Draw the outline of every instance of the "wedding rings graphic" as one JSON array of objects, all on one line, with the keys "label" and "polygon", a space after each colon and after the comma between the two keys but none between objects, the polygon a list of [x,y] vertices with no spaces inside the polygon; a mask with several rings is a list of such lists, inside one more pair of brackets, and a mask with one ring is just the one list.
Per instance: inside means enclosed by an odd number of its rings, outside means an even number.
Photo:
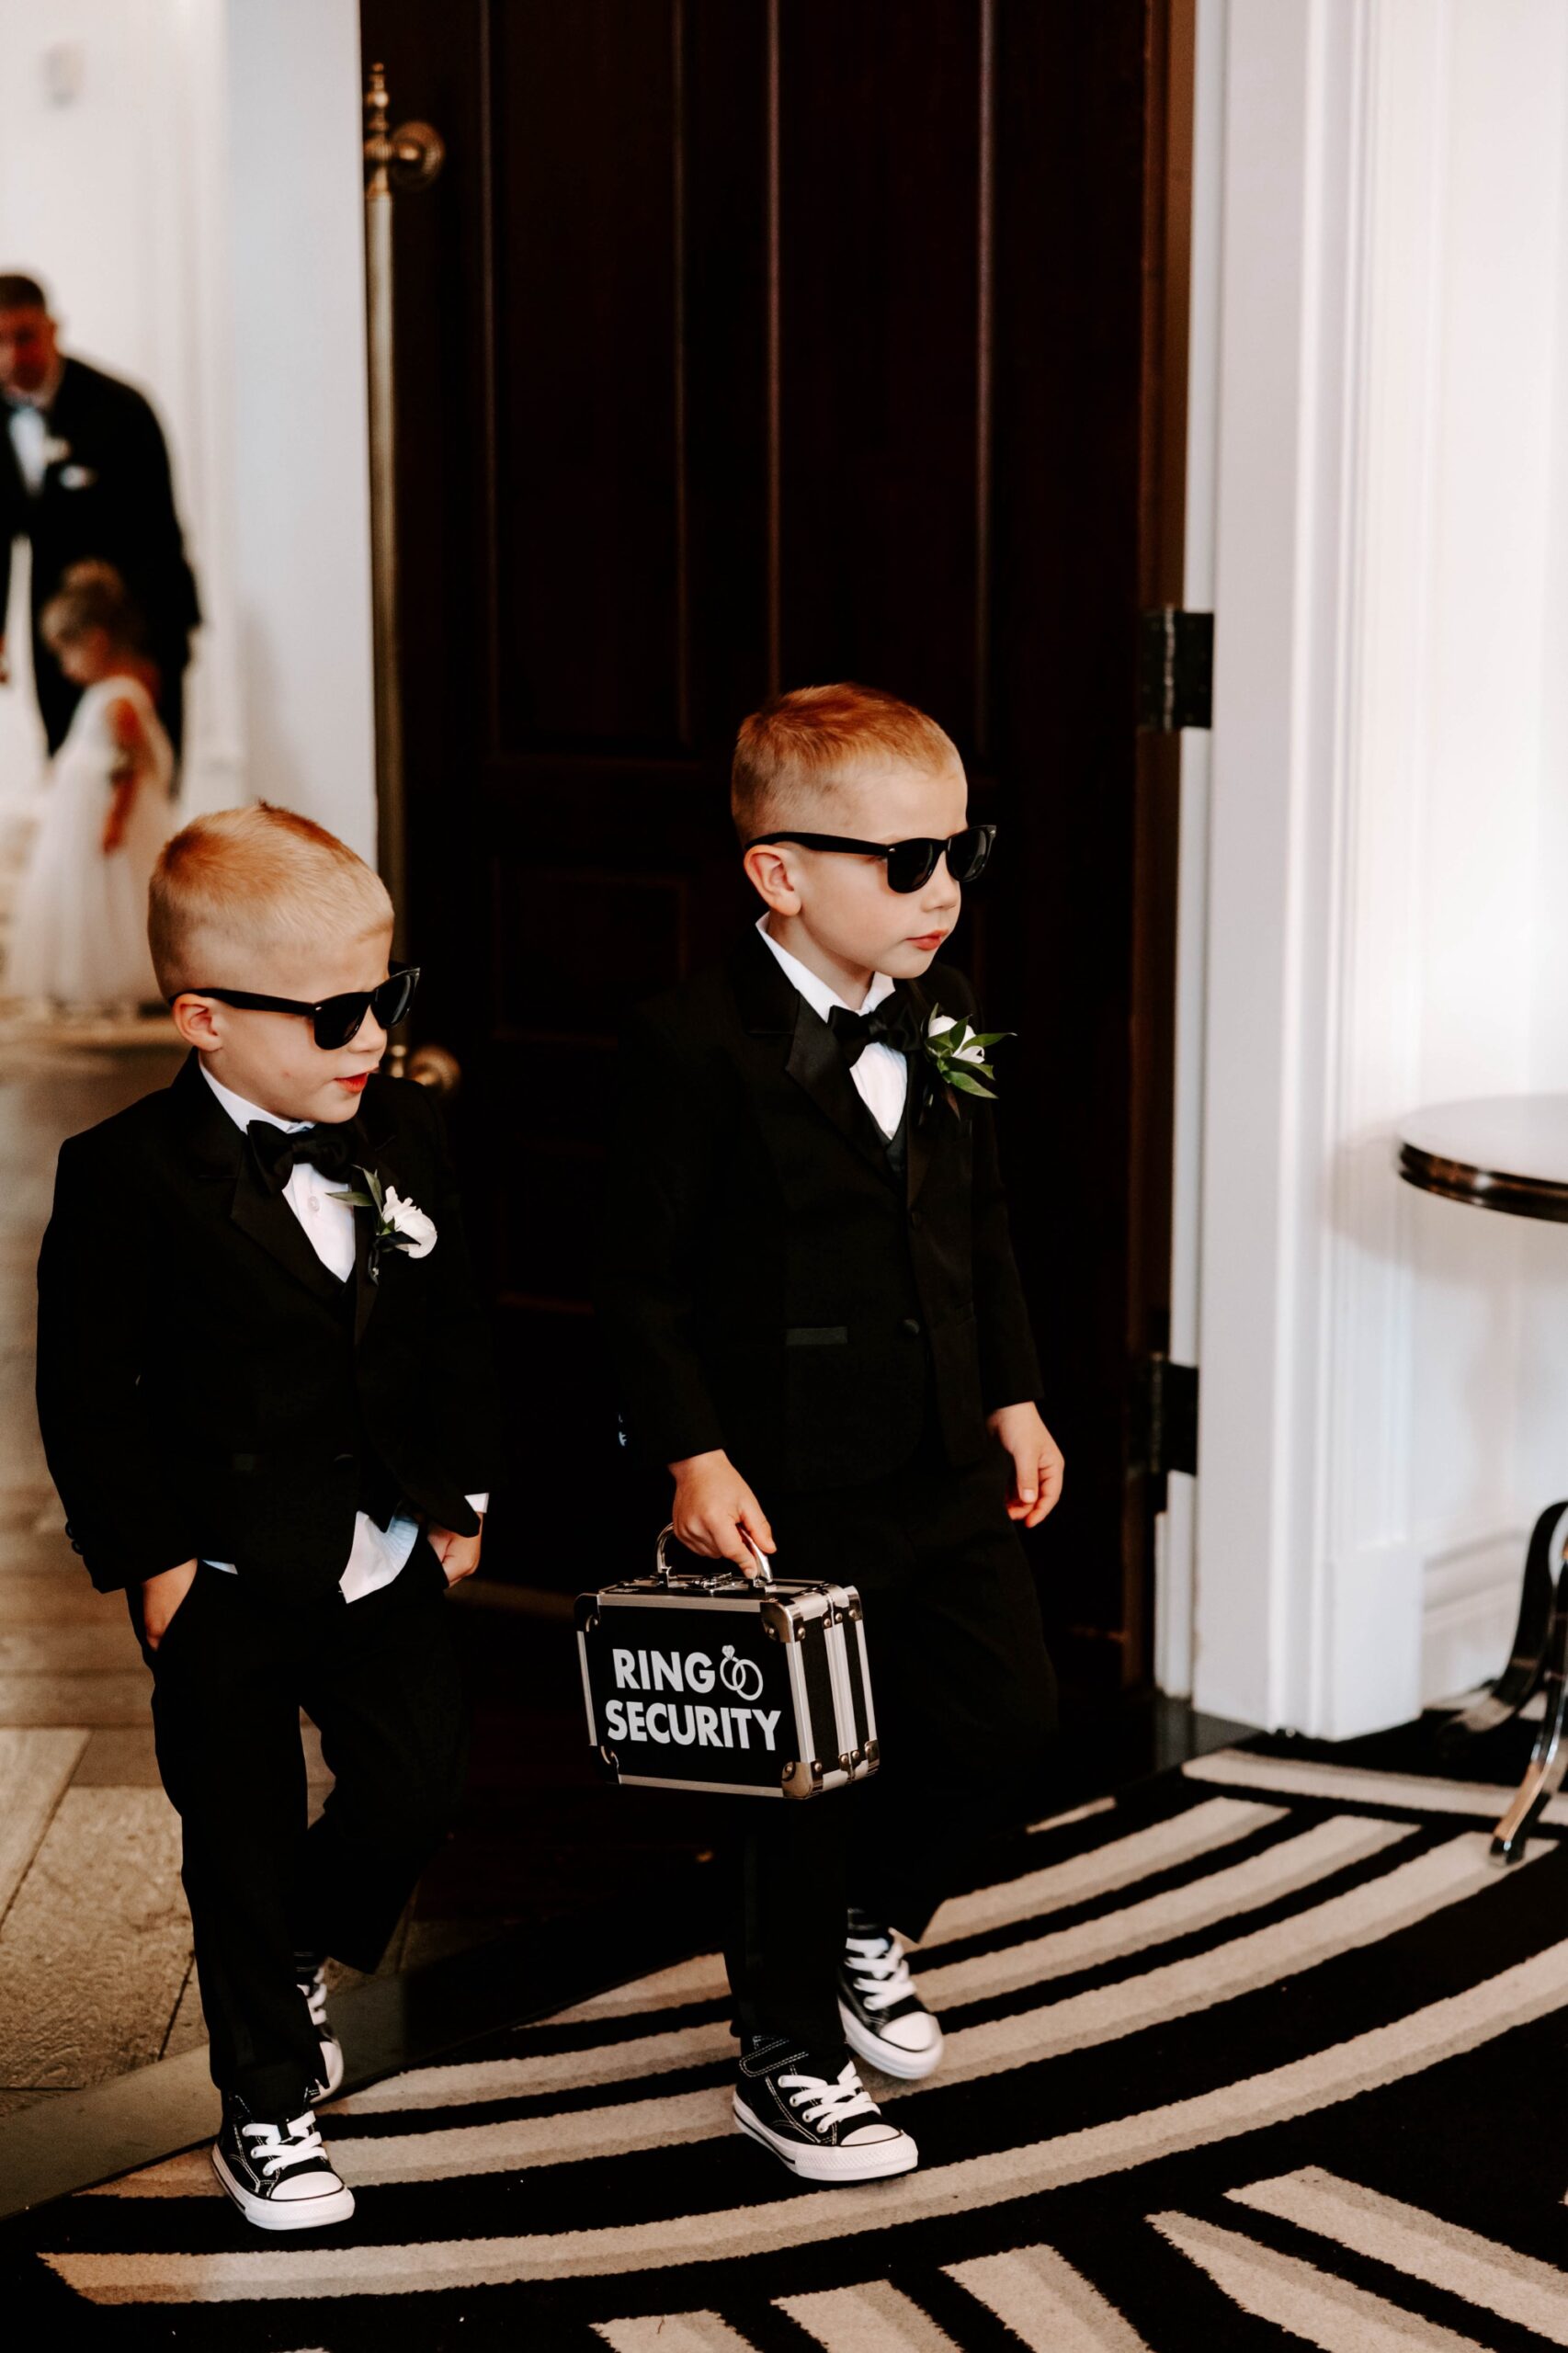
[{"label": "wedding rings graphic", "polygon": [[719,1671],[721,1683],[737,1699],[749,1703],[760,1698],[763,1688],[763,1677],[761,1670],[755,1661],[736,1655],[733,1645],[725,1644]]}]

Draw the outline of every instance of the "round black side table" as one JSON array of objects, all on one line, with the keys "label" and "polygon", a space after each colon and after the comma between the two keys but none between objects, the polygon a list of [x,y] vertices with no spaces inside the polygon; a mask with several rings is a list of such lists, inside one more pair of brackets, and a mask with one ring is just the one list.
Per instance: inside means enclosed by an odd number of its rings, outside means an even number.
[{"label": "round black side table", "polygon": [[[1521,1095],[1445,1104],[1416,1111],[1403,1123],[1397,1139],[1397,1172],[1407,1183],[1442,1198],[1500,1213],[1568,1224],[1568,1095]],[[1529,1830],[1568,1771],[1568,1502],[1558,1501],[1539,1514],[1527,1553],[1517,1626],[1506,1666],[1486,1693],[1448,1728],[1445,1743],[1455,1747],[1514,1717],[1540,1691],[1544,1691],[1545,1712],[1524,1780],[1493,1836],[1493,1859],[1506,1864],[1520,1859]]]}]

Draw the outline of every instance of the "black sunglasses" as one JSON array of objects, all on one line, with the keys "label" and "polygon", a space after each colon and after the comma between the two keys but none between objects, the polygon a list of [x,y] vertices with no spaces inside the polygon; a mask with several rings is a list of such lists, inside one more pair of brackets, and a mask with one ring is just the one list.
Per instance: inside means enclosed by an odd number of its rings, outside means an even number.
[{"label": "black sunglasses", "polygon": [[387,979],[371,990],[345,993],[313,1004],[266,995],[221,988],[193,987],[178,994],[210,997],[236,1008],[269,1010],[295,1015],[312,1020],[316,1047],[323,1051],[336,1051],[347,1045],[358,1035],[368,1011],[372,1011],[379,1025],[387,1030],[404,1020],[410,1009],[420,976],[419,966],[393,966]]},{"label": "black sunglasses", "polygon": [[960,885],[974,881],[984,870],[995,841],[995,824],[973,824],[948,838],[916,837],[890,845],[839,835],[787,830],[755,837],[747,847],[790,842],[817,850],[877,857],[886,860],[888,886],[896,893],[908,895],[923,888],[945,856],[951,879]]}]

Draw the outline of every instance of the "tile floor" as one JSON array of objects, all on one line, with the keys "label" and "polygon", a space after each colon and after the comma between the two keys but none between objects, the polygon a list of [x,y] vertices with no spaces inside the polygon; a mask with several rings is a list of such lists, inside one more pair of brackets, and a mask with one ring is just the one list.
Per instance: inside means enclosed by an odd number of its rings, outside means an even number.
[{"label": "tile floor", "polygon": [[189,1930],[178,1879],[176,1824],[156,1781],[143,1665],[122,1604],[94,1593],[65,1537],[33,1415],[34,1265],[48,1211],[58,1142],[164,1081],[174,1063],[167,1046],[119,1051],[88,1041],[59,1046],[36,1029],[0,1032],[0,2114],[138,2065],[202,2037],[189,1994]]}]

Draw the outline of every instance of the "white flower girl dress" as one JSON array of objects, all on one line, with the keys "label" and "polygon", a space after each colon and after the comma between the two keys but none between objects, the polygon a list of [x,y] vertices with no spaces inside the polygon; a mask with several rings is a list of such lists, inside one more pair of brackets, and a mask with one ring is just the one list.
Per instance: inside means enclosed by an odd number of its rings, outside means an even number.
[{"label": "white flower girl dress", "polygon": [[[159,996],[146,938],[148,885],[153,863],[171,829],[172,750],[149,694],[138,679],[113,675],[85,689],[51,769],[45,808],[19,892],[4,974],[5,995],[72,1007],[128,1009]],[[112,773],[119,755],[108,710],[121,698],[133,703],[153,757],[141,773],[122,845],[106,855],[101,836],[114,790]]]}]

